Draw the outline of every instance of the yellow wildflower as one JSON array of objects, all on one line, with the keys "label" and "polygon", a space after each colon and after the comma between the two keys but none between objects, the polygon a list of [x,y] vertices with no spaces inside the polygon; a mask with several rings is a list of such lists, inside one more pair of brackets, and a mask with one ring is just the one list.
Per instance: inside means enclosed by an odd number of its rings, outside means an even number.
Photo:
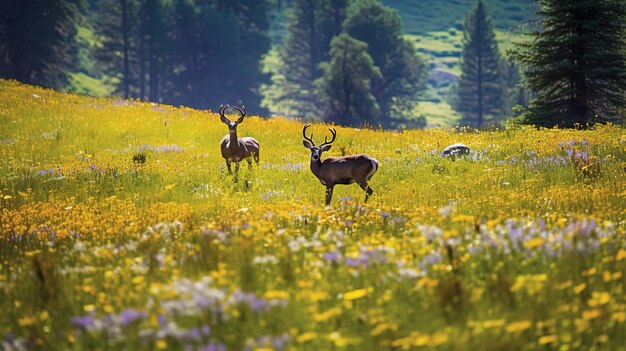
[{"label": "yellow wildflower", "polygon": [[539,338],[538,341],[539,344],[542,345],[553,343],[557,341],[557,336],[555,335],[546,335]]},{"label": "yellow wildflower", "polygon": [[505,330],[509,333],[515,333],[524,331],[532,327],[532,321],[530,320],[520,320],[522,321],[518,321],[510,323],[506,326]]},{"label": "yellow wildflower", "polygon": [[317,333],[315,332],[307,332],[300,335],[296,338],[296,340],[298,343],[302,343],[310,341],[316,338],[317,337]]},{"label": "yellow wildflower", "polygon": [[354,290],[344,293],[343,298],[344,300],[349,301],[359,299],[367,295],[368,293],[368,289],[362,288],[363,289],[358,289]]}]

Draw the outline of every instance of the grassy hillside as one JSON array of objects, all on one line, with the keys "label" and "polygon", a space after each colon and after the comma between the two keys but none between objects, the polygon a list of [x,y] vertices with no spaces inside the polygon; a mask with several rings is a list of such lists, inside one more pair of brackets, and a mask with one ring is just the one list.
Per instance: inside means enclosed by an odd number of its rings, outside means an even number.
[{"label": "grassy hillside", "polygon": [[[466,17],[475,7],[476,0],[464,0],[444,1],[430,0],[422,1],[400,0],[383,0],[385,4],[397,9],[403,20],[404,30],[408,38],[414,41],[418,52],[429,61],[432,71],[427,90],[422,100],[429,102],[423,106],[418,113],[423,113],[428,117],[430,125],[454,125],[460,116],[452,110],[447,102],[450,83],[454,76],[460,76],[460,58],[462,49],[463,25]],[[485,2],[493,19],[500,48],[504,52],[513,45],[514,41],[519,41],[519,36],[527,22],[536,19],[536,3],[532,0],[486,0]],[[445,80],[440,79],[445,76]]]},{"label": "grassy hillside", "polygon": [[[402,18],[404,32],[407,38],[414,42],[418,54],[428,61],[431,72],[428,82],[427,89],[421,99],[421,103],[412,114],[416,116],[422,115],[426,116],[430,127],[443,126],[455,126],[461,116],[447,103],[450,85],[460,76],[460,60],[462,48],[464,18],[475,8],[475,0],[453,0],[449,1],[431,0],[418,1],[410,0],[384,0],[383,3],[397,10]],[[528,21],[536,19],[536,3],[532,0],[485,0],[493,19],[500,48],[503,53],[512,46],[514,42],[520,40],[520,33],[524,31]],[[287,22],[286,12],[290,4],[286,2],[273,15],[271,35],[275,44],[281,44]],[[274,64],[277,59],[275,55],[269,55],[267,60]]]},{"label": "grassy hillside", "polygon": [[[431,32],[446,31],[454,26],[460,30],[467,14],[476,6],[476,0],[448,0],[444,1],[432,0],[413,1],[409,0],[382,0],[382,2],[398,10],[403,19],[404,27],[407,34],[425,35]],[[536,18],[536,3],[532,0],[484,0],[492,15],[496,29],[503,31],[508,31],[520,25],[519,23]]]},{"label": "grassy hillside", "polygon": [[[425,347],[438,350],[620,349],[625,345],[626,301],[626,210],[626,135],[623,128],[608,125],[585,131],[523,128],[481,133],[434,129],[397,133],[337,127],[337,141],[325,157],[365,152],[381,162],[370,184],[375,192],[367,204],[358,185],[337,186],[331,206],[324,206],[324,188],[308,169],[310,152],[302,146],[302,123],[294,120],[247,117],[238,132],[261,142],[261,166],[243,167],[238,177],[226,174],[218,143],[228,131],[215,113],[133,101],[85,98],[0,80],[0,311],[0,349],[264,350],[409,350]],[[464,142],[474,150],[468,157],[452,160],[439,156],[446,144]],[[319,142],[328,127],[317,124],[310,127]]]}]

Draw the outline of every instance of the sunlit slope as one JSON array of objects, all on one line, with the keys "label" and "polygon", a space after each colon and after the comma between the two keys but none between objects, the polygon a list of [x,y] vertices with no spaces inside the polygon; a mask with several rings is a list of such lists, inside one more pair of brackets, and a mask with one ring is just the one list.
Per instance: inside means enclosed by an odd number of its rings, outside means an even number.
[{"label": "sunlit slope", "polygon": [[[588,131],[519,129],[480,133],[433,129],[398,133],[337,127],[337,139],[328,156],[365,152],[381,162],[370,184],[376,192],[366,204],[358,185],[337,186],[331,206],[324,206],[324,188],[308,169],[309,151],[302,146],[302,122],[283,119],[246,118],[238,133],[256,138],[261,144],[261,165],[250,170],[244,164],[237,179],[225,173],[218,143],[227,132],[216,113],[116,99],[93,99],[0,81],[0,311],[0,349],[265,350],[410,350],[422,347],[440,350],[620,349],[626,342],[626,278],[625,213],[626,203],[626,134],[621,127],[603,126]],[[460,141],[474,149],[468,157],[453,160],[440,157],[443,146]],[[327,126],[316,124],[310,128],[319,144]]]},{"label": "sunlit slope", "polygon": [[[25,86],[10,82],[2,82],[0,101],[0,137],[2,193],[13,197],[2,205],[13,209],[26,202],[46,200],[48,196],[73,197],[79,202],[93,196],[100,197],[140,198],[139,202],[164,201],[188,202],[200,206],[252,207],[285,201],[301,204],[320,205],[323,201],[324,188],[309,170],[309,151],[302,146],[302,123],[280,118],[265,120],[251,116],[238,128],[239,136],[254,136],[261,144],[261,165],[250,172],[242,166],[242,175],[248,181],[234,184],[232,177],[227,176],[218,145],[227,130],[214,112],[116,99],[93,99]],[[521,129],[482,133],[458,133],[442,129],[411,131],[400,133],[337,127],[338,137],[327,157],[363,152],[378,159],[382,165],[370,183],[375,192],[372,203],[379,206],[433,209],[455,202],[464,213],[484,218],[499,215],[541,214],[557,210],[567,213],[596,211],[603,216],[617,216],[622,209],[590,206],[586,201],[592,197],[606,204],[623,190],[623,173],[619,159],[623,154],[623,130],[616,127],[604,127],[591,131]],[[583,140],[589,144],[580,146],[602,160],[602,176],[581,188],[563,143]],[[451,161],[438,156],[445,146],[457,142],[464,142],[474,150],[473,160]],[[333,202],[348,195],[360,202],[363,192],[355,186],[337,186]],[[327,131],[323,125],[314,125],[311,129],[319,144]],[[490,199],[496,189],[505,203],[495,207]],[[133,162],[133,156],[142,153],[147,157],[144,164]],[[549,162],[552,157],[564,157],[563,165]],[[28,200],[18,193],[31,190]]]}]

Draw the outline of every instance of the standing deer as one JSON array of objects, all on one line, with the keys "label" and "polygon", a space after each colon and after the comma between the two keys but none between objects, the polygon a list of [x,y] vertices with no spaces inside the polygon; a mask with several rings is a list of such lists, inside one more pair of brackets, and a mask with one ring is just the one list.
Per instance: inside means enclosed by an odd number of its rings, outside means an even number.
[{"label": "standing deer", "polygon": [[326,188],[326,205],[330,204],[334,187],[337,184],[351,184],[356,182],[366,193],[365,202],[367,202],[368,198],[373,192],[367,183],[376,172],[379,164],[377,160],[369,156],[363,154],[338,157],[329,157],[322,161],[320,159],[323,152],[329,150],[336,137],[336,129],[329,129],[332,135],[332,139],[328,142],[325,136],[325,142],[317,147],[312,139],[314,134],[307,138],[306,129],[311,125],[305,125],[303,129],[303,145],[307,148],[311,150],[311,155],[310,168],[312,172]]},{"label": "standing deer", "polygon": [[252,156],[257,164],[259,164],[259,144],[257,140],[251,137],[237,138],[237,126],[242,123],[246,114],[246,110],[244,106],[240,107],[232,106],[240,113],[240,117],[235,122],[231,122],[224,114],[229,105],[224,106],[220,105],[219,112],[221,121],[227,125],[229,129],[229,134],[224,137],[220,143],[221,153],[226,162],[229,174],[232,174],[231,166],[231,162],[235,162],[235,172],[237,172],[239,168],[239,162],[245,158],[251,168],[252,166],[252,160],[249,158]]}]

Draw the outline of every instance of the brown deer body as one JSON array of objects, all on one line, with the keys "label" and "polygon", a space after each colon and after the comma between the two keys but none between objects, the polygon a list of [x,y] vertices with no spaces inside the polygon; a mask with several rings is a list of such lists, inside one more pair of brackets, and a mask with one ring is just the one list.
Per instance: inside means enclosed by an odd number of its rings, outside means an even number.
[{"label": "brown deer body", "polygon": [[237,126],[242,123],[246,114],[245,106],[240,107],[233,106],[240,113],[240,117],[232,123],[224,114],[229,105],[225,106],[220,106],[219,111],[221,121],[227,125],[229,129],[229,134],[224,137],[220,143],[221,153],[226,162],[227,168],[229,173],[232,173],[231,166],[231,162],[235,162],[235,172],[238,171],[240,161],[246,159],[250,167],[252,166],[252,157],[255,161],[259,165],[259,153],[260,149],[258,141],[251,137],[238,138],[237,133]]},{"label": "brown deer body", "polygon": [[336,137],[336,131],[333,129],[329,129],[332,135],[331,141],[327,141],[316,147],[311,137],[306,137],[306,130],[310,125],[305,125],[303,129],[303,145],[307,148],[311,150],[311,155],[310,168],[312,172],[326,188],[326,205],[329,205],[332,197],[334,186],[338,184],[348,184],[357,183],[366,192],[365,203],[373,191],[367,183],[376,172],[379,164],[377,160],[369,156],[363,154],[339,157],[328,157],[322,161],[321,156],[322,152],[329,150]]}]

